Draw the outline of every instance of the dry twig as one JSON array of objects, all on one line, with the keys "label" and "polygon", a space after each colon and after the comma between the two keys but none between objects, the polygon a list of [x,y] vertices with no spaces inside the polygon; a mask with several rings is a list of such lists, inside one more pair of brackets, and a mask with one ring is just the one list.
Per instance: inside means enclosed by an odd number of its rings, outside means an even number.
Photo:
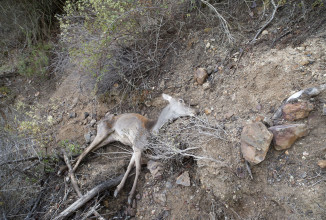
[{"label": "dry twig", "polygon": [[227,21],[225,19],[217,10],[213,5],[208,2],[204,0],[201,0],[202,3],[206,5],[213,11],[214,11],[216,15],[220,21],[223,29],[228,39],[229,43],[232,43],[234,41],[234,37],[231,34],[229,30],[229,25]]},{"label": "dry twig", "polygon": [[261,33],[271,22],[274,18],[277,11],[280,5],[278,4],[276,5],[274,1],[275,0],[271,0],[272,3],[274,8],[272,15],[268,21],[260,28],[251,42],[252,44],[255,43],[258,37]]},{"label": "dry twig", "polygon": [[[71,181],[73,187],[77,194],[80,198],[83,196],[79,188],[76,180],[75,177],[73,170],[71,166],[71,164],[67,155],[65,151],[63,149],[62,151],[64,158],[64,160],[69,170],[69,174]],[[92,209],[92,213],[94,213],[94,214],[98,219],[103,220],[105,219],[94,209]]]}]

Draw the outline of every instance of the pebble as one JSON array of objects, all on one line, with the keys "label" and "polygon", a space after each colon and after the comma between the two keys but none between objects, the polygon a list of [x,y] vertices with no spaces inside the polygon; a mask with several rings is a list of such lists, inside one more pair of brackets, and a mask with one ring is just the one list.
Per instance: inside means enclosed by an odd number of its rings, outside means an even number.
[{"label": "pebble", "polygon": [[89,115],[89,113],[88,112],[84,112],[84,119],[86,119]]},{"label": "pebble", "polygon": [[90,126],[93,127],[95,125],[96,121],[95,119],[92,119],[90,123]]},{"label": "pebble", "polygon": [[190,186],[190,178],[189,173],[190,172],[186,171],[183,173],[177,178],[176,183],[176,184],[186,186]]},{"label": "pebble", "polygon": [[91,143],[91,134],[89,133],[85,134],[84,136],[86,143],[87,144]]},{"label": "pebble", "polygon": [[74,112],[71,112],[69,115],[69,118],[74,118],[78,115]]}]

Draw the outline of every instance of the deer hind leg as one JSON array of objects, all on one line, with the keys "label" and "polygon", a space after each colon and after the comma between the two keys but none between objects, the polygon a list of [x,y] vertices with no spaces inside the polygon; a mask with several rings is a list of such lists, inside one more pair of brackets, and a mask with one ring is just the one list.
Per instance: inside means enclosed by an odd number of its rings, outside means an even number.
[{"label": "deer hind leg", "polygon": [[133,186],[129,194],[128,199],[128,203],[131,204],[133,198],[135,193],[137,182],[140,174],[141,168],[141,155],[142,151],[137,149],[135,149],[134,156],[135,163],[136,169],[136,175],[134,181]]},{"label": "deer hind leg", "polygon": [[114,197],[117,197],[117,195],[123,187],[126,181],[129,174],[135,163],[135,153],[133,153],[133,154],[130,161],[127,169],[123,177],[123,178],[120,183],[117,187],[114,193]]}]

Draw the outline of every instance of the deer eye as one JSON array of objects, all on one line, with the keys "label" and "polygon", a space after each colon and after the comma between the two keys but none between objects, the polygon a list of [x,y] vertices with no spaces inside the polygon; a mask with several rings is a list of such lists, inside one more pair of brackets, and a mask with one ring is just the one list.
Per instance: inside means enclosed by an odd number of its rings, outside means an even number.
[{"label": "deer eye", "polygon": [[184,100],[182,99],[177,100],[180,102],[178,103],[184,103]]}]

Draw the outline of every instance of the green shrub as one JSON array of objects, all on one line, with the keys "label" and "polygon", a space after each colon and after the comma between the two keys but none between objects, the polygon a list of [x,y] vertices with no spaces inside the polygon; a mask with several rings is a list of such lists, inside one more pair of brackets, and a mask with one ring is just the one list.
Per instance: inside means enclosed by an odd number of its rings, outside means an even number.
[{"label": "green shrub", "polygon": [[52,45],[50,44],[39,44],[31,47],[26,54],[22,56],[18,64],[18,70],[19,74],[20,74],[27,77],[44,77],[48,74],[48,70],[50,57],[50,50],[52,49]]}]

